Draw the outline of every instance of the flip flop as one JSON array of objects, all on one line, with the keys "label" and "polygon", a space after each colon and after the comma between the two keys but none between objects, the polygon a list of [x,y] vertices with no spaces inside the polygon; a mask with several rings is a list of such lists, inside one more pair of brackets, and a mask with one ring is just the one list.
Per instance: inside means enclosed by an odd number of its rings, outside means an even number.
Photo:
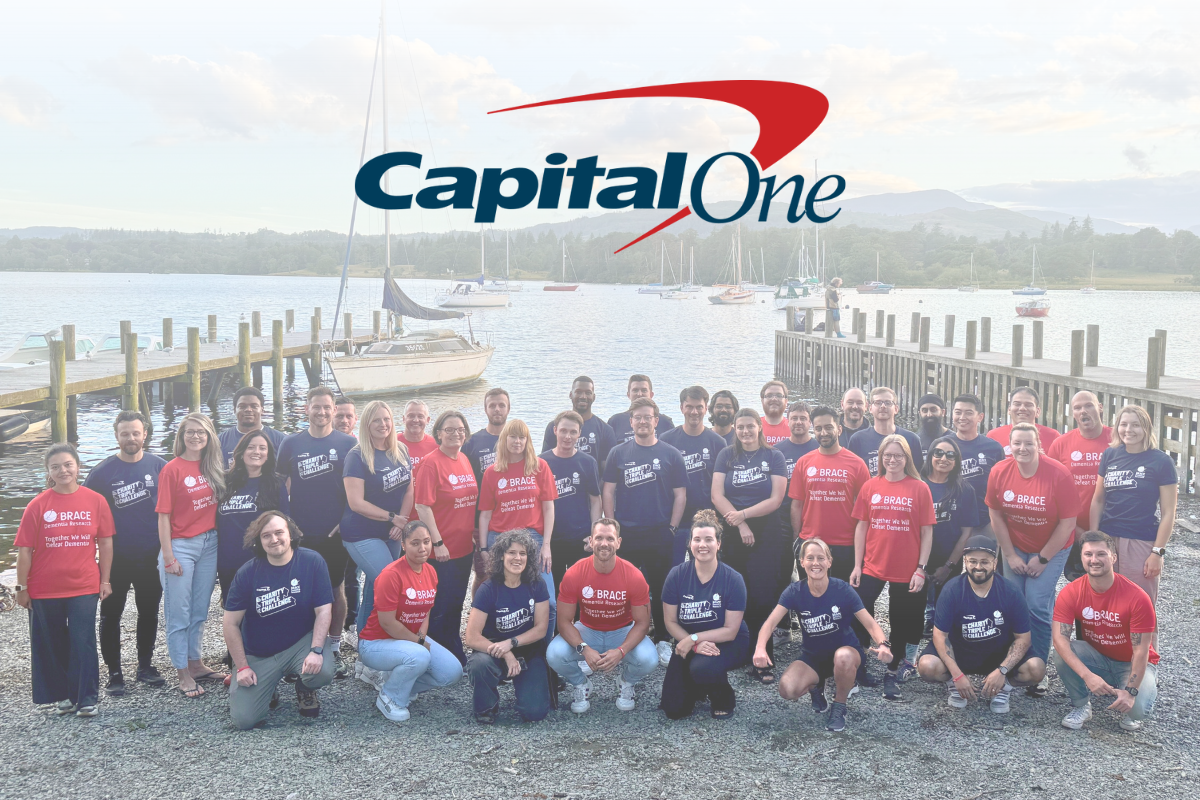
[{"label": "flip flop", "polygon": [[180,693],[186,698],[190,700],[197,699],[207,693],[205,691],[198,683],[194,688],[190,690],[179,688]]},{"label": "flip flop", "polygon": [[224,682],[229,676],[229,674],[215,671],[210,671],[202,675],[192,677],[198,682]]}]

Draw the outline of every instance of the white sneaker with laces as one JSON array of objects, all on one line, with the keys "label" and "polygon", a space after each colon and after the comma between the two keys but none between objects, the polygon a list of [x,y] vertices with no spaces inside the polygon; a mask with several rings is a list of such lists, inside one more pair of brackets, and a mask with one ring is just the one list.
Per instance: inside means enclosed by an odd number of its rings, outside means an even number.
[{"label": "white sneaker with laces", "polygon": [[344,644],[351,649],[357,651],[358,643],[358,636],[355,626],[351,626],[351,627],[343,631],[341,639]]},{"label": "white sneaker with laces", "polygon": [[1143,726],[1143,721],[1132,719],[1127,713],[1120,718],[1119,725],[1121,729],[1130,732],[1140,731]]},{"label": "white sneaker with laces", "polygon": [[592,685],[590,679],[583,684],[573,686],[573,697],[571,705],[571,711],[577,714],[584,714],[590,707],[590,703],[588,699],[592,690]]},{"label": "white sneaker with laces", "polygon": [[381,691],[376,699],[376,706],[385,718],[395,723],[401,723],[409,720],[410,714],[407,708],[401,708],[397,706]]},{"label": "white sneaker with laces", "polygon": [[950,707],[958,709],[963,709],[968,706],[968,702],[961,694],[953,681],[948,681],[948,695],[947,702]]},{"label": "white sneaker with laces", "polygon": [[661,666],[667,666],[674,651],[669,641],[661,641],[656,646],[659,662]]},{"label": "white sneaker with laces", "polygon": [[619,693],[616,702],[616,706],[619,711],[626,712],[634,710],[635,706],[635,684],[627,682],[624,678],[619,678]]},{"label": "white sneaker with laces", "polygon": [[390,673],[376,670],[368,667],[360,661],[356,661],[354,668],[354,677],[371,686],[377,690],[381,690]]},{"label": "white sneaker with laces", "polygon": [[992,713],[1001,714],[1007,714],[1010,710],[1010,695],[1014,688],[1006,679],[1004,686],[990,701],[990,709]]},{"label": "white sneaker with laces", "polygon": [[1067,728],[1074,730],[1078,730],[1082,729],[1083,725],[1092,718],[1092,709],[1089,701],[1085,706],[1072,708],[1070,712],[1062,719],[1062,725]]}]

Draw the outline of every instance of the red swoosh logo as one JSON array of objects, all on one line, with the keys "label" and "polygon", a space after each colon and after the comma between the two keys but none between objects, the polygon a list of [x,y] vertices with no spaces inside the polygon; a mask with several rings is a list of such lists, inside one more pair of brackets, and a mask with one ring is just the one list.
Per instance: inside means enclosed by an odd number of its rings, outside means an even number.
[{"label": "red swoosh logo", "polygon": [[[751,152],[763,171],[772,166],[806,140],[819,126],[828,113],[829,101],[822,93],[810,87],[787,82],[752,80],[730,80],[679,83],[617,90],[556,99],[491,111],[490,114],[562,104],[598,100],[655,97],[693,98],[725,102],[749,111],[759,123],[759,136]],[[619,252],[683,219],[691,213],[690,207],[685,206],[662,223],[614,252]]]}]

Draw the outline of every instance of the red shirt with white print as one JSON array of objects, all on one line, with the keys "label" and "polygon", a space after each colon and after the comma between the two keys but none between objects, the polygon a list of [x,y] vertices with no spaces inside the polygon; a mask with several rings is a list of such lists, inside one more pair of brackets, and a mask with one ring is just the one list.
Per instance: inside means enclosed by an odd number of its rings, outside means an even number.
[{"label": "red shirt with white print", "polygon": [[172,539],[190,538],[215,529],[218,506],[217,499],[201,472],[199,461],[190,461],[177,456],[167,463],[160,472],[156,512],[168,514],[170,518]]},{"label": "red shirt with white print", "polygon": [[64,494],[48,489],[40,493],[24,510],[14,543],[16,547],[32,548],[32,562],[27,578],[28,593],[31,599],[52,599],[98,594],[100,573],[97,561],[97,540],[114,536],[115,528],[110,507],[104,497],[89,488],[81,487],[72,493]]}]

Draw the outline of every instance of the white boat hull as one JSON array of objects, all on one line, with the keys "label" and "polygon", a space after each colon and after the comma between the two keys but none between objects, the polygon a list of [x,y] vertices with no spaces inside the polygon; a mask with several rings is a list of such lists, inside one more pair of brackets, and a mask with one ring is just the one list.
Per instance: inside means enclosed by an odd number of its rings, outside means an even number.
[{"label": "white boat hull", "polygon": [[451,294],[438,301],[438,306],[448,308],[508,307],[509,303],[509,298],[507,294],[484,292],[480,291],[469,294]]},{"label": "white boat hull", "polygon": [[711,303],[720,305],[753,304],[757,301],[755,293],[751,291],[745,292],[725,292],[718,295],[713,295],[708,298]]},{"label": "white boat hull", "polygon": [[343,394],[357,396],[442,388],[471,382],[479,378],[488,365],[494,353],[494,347],[482,344],[478,350],[468,352],[373,356],[367,355],[326,359]]}]

